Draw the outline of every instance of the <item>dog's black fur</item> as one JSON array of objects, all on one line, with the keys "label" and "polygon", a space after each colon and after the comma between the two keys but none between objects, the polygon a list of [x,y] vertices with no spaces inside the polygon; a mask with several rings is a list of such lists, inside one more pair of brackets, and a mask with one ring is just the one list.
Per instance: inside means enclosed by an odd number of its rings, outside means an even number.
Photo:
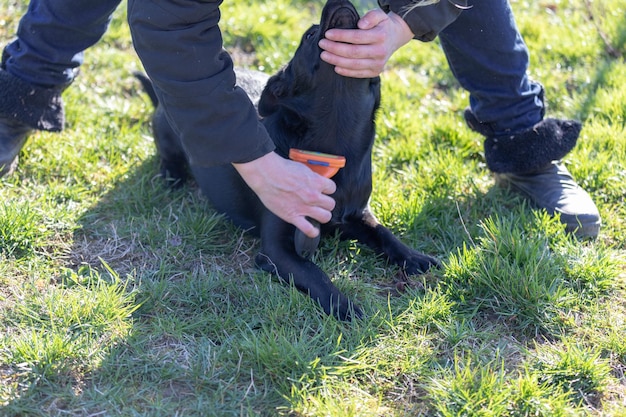
[{"label": "dog's black fur", "polygon": [[[380,100],[380,81],[378,77],[361,79],[343,77],[335,73],[333,67],[320,59],[319,41],[329,28],[355,28],[359,17],[353,5],[347,0],[329,0],[323,10],[320,25],[315,25],[306,31],[294,56],[285,68],[270,78],[261,95],[258,108],[262,121],[276,145],[277,153],[286,158],[290,147],[346,156],[346,166],[333,177],[338,189],[332,196],[336,202],[331,221],[321,226],[322,235],[339,231],[342,239],[355,239],[367,245],[401,267],[409,274],[421,273],[438,264],[436,259],[411,249],[399,241],[389,230],[380,224],[371,212],[368,204],[372,188],[371,154],[375,133],[374,119]],[[190,167],[196,181],[217,210],[226,214],[234,223],[259,235],[261,239],[261,250],[256,259],[257,266],[291,283],[318,302],[326,313],[346,320],[362,316],[362,311],[340,292],[325,273],[313,262],[297,253],[294,242],[295,227],[285,222],[266,209],[255,194],[246,184],[232,166],[228,165],[206,168],[195,166]],[[157,106],[154,116],[153,127],[163,173],[177,180],[185,180],[188,164],[178,138]],[[144,79],[144,85],[150,90],[149,81]]]}]

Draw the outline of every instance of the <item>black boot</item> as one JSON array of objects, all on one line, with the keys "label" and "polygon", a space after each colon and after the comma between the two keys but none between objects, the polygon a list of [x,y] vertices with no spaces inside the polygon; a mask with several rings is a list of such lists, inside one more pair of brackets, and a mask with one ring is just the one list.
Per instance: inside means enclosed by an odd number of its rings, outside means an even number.
[{"label": "black boot", "polygon": [[17,167],[18,159],[18,155],[32,129],[26,125],[14,119],[4,117],[0,117],[0,177],[12,174]]},{"label": "black boot", "polygon": [[551,215],[560,214],[560,219],[566,226],[566,231],[582,238],[597,238],[601,224],[601,220],[597,207],[587,192],[579,186],[566,168],[559,162],[575,145],[581,129],[581,123],[572,120],[544,119],[528,130],[509,135],[493,136],[489,125],[480,123],[468,108],[465,112],[465,119],[471,129],[485,136],[485,157],[488,168],[495,173],[497,184],[508,187],[523,194],[536,206],[545,210]]},{"label": "black boot", "polygon": [[61,94],[64,88],[46,88],[32,85],[12,75],[0,68],[0,116],[0,177],[13,172],[17,165],[18,154],[32,130],[61,131],[64,124],[64,115]]}]

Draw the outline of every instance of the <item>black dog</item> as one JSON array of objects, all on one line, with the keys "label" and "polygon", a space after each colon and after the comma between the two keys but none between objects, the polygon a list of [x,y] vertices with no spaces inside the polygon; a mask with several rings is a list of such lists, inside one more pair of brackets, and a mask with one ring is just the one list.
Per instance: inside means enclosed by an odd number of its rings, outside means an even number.
[{"label": "black dog", "polygon": [[[331,221],[321,226],[322,235],[339,231],[342,239],[355,239],[367,245],[401,267],[409,274],[421,273],[438,264],[438,260],[411,249],[399,241],[389,230],[380,224],[370,210],[368,204],[372,188],[371,154],[375,133],[374,119],[380,100],[380,78],[359,79],[343,77],[335,73],[333,67],[320,59],[319,41],[329,28],[356,28],[359,16],[353,5],[347,0],[329,0],[323,10],[320,25],[315,25],[306,31],[294,56],[287,66],[269,79],[258,104],[258,110],[264,124],[274,141],[279,154],[287,158],[290,147],[345,156],[346,164],[333,178],[338,188],[332,196],[336,202]],[[291,283],[318,302],[326,313],[346,320],[363,315],[360,308],[354,305],[337,288],[320,268],[296,250],[294,227],[267,210],[230,164],[222,166],[206,168],[188,165],[178,138],[157,106],[153,122],[154,135],[161,161],[161,171],[176,180],[184,180],[189,167],[198,184],[217,210],[225,214],[236,224],[260,236],[262,249],[256,258],[257,266]],[[150,92],[149,80],[143,79],[144,84]],[[249,74],[244,74],[243,80],[248,81]],[[242,78],[237,74],[240,86]]]}]

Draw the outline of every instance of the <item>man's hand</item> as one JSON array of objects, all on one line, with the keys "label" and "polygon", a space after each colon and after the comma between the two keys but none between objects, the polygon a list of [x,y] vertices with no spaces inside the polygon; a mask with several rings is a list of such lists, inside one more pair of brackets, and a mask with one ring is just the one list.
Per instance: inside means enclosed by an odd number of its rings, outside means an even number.
[{"label": "man's hand", "polygon": [[335,71],[341,75],[356,78],[366,78],[378,76],[382,72],[389,57],[398,49],[410,41],[414,36],[407,24],[401,17],[392,12],[387,14],[380,9],[368,11],[358,22],[358,29],[331,29],[326,32],[324,39],[320,40],[319,46],[324,50],[321,54],[321,58],[328,63],[335,66]]},{"label": "man's hand", "polygon": [[319,230],[306,220],[307,216],[321,223],[327,223],[331,218],[331,212],[335,205],[335,200],[329,196],[336,191],[336,184],[331,180],[315,173],[303,164],[282,158],[277,154],[272,152],[248,163],[232,164],[235,168],[268,209],[285,221],[292,224],[302,231],[307,236],[313,238],[319,234]]}]

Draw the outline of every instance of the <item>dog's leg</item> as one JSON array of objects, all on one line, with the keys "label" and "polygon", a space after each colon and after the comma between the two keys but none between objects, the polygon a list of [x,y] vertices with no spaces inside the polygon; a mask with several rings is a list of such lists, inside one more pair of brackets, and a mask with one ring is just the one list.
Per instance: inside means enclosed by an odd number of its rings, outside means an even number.
[{"label": "dog's leg", "polygon": [[160,104],[154,87],[151,81],[144,73],[138,71],[133,73],[141,83],[145,91],[155,108],[155,111],[152,118],[152,128],[154,140],[160,160],[160,170],[161,174],[169,183],[175,187],[182,185],[186,180],[188,176],[188,162],[178,135],[170,125]]},{"label": "dog's leg", "polygon": [[189,167],[187,159],[178,135],[171,126],[168,121],[162,108],[158,106],[155,111],[152,121],[153,134],[158,155],[160,159],[160,172],[164,179],[170,184],[175,187],[182,185],[187,180],[189,173]]},{"label": "dog's leg", "polygon": [[389,261],[403,268],[406,273],[411,275],[424,273],[432,267],[440,267],[441,265],[439,261],[433,257],[424,254],[412,249],[403,243],[388,229],[379,223],[367,207],[360,215],[348,217],[338,226],[341,233],[342,239],[355,239],[371,248],[379,254],[385,255]]},{"label": "dog's leg", "polygon": [[264,215],[260,233],[262,248],[256,259],[257,267],[276,275],[285,282],[293,283],[296,288],[318,302],[326,314],[332,315],[341,320],[350,320],[354,318],[361,318],[363,314],[360,308],[352,303],[348,298],[344,296],[325,273],[314,263],[300,256],[296,252],[294,242],[294,227],[280,219],[268,211]]}]

